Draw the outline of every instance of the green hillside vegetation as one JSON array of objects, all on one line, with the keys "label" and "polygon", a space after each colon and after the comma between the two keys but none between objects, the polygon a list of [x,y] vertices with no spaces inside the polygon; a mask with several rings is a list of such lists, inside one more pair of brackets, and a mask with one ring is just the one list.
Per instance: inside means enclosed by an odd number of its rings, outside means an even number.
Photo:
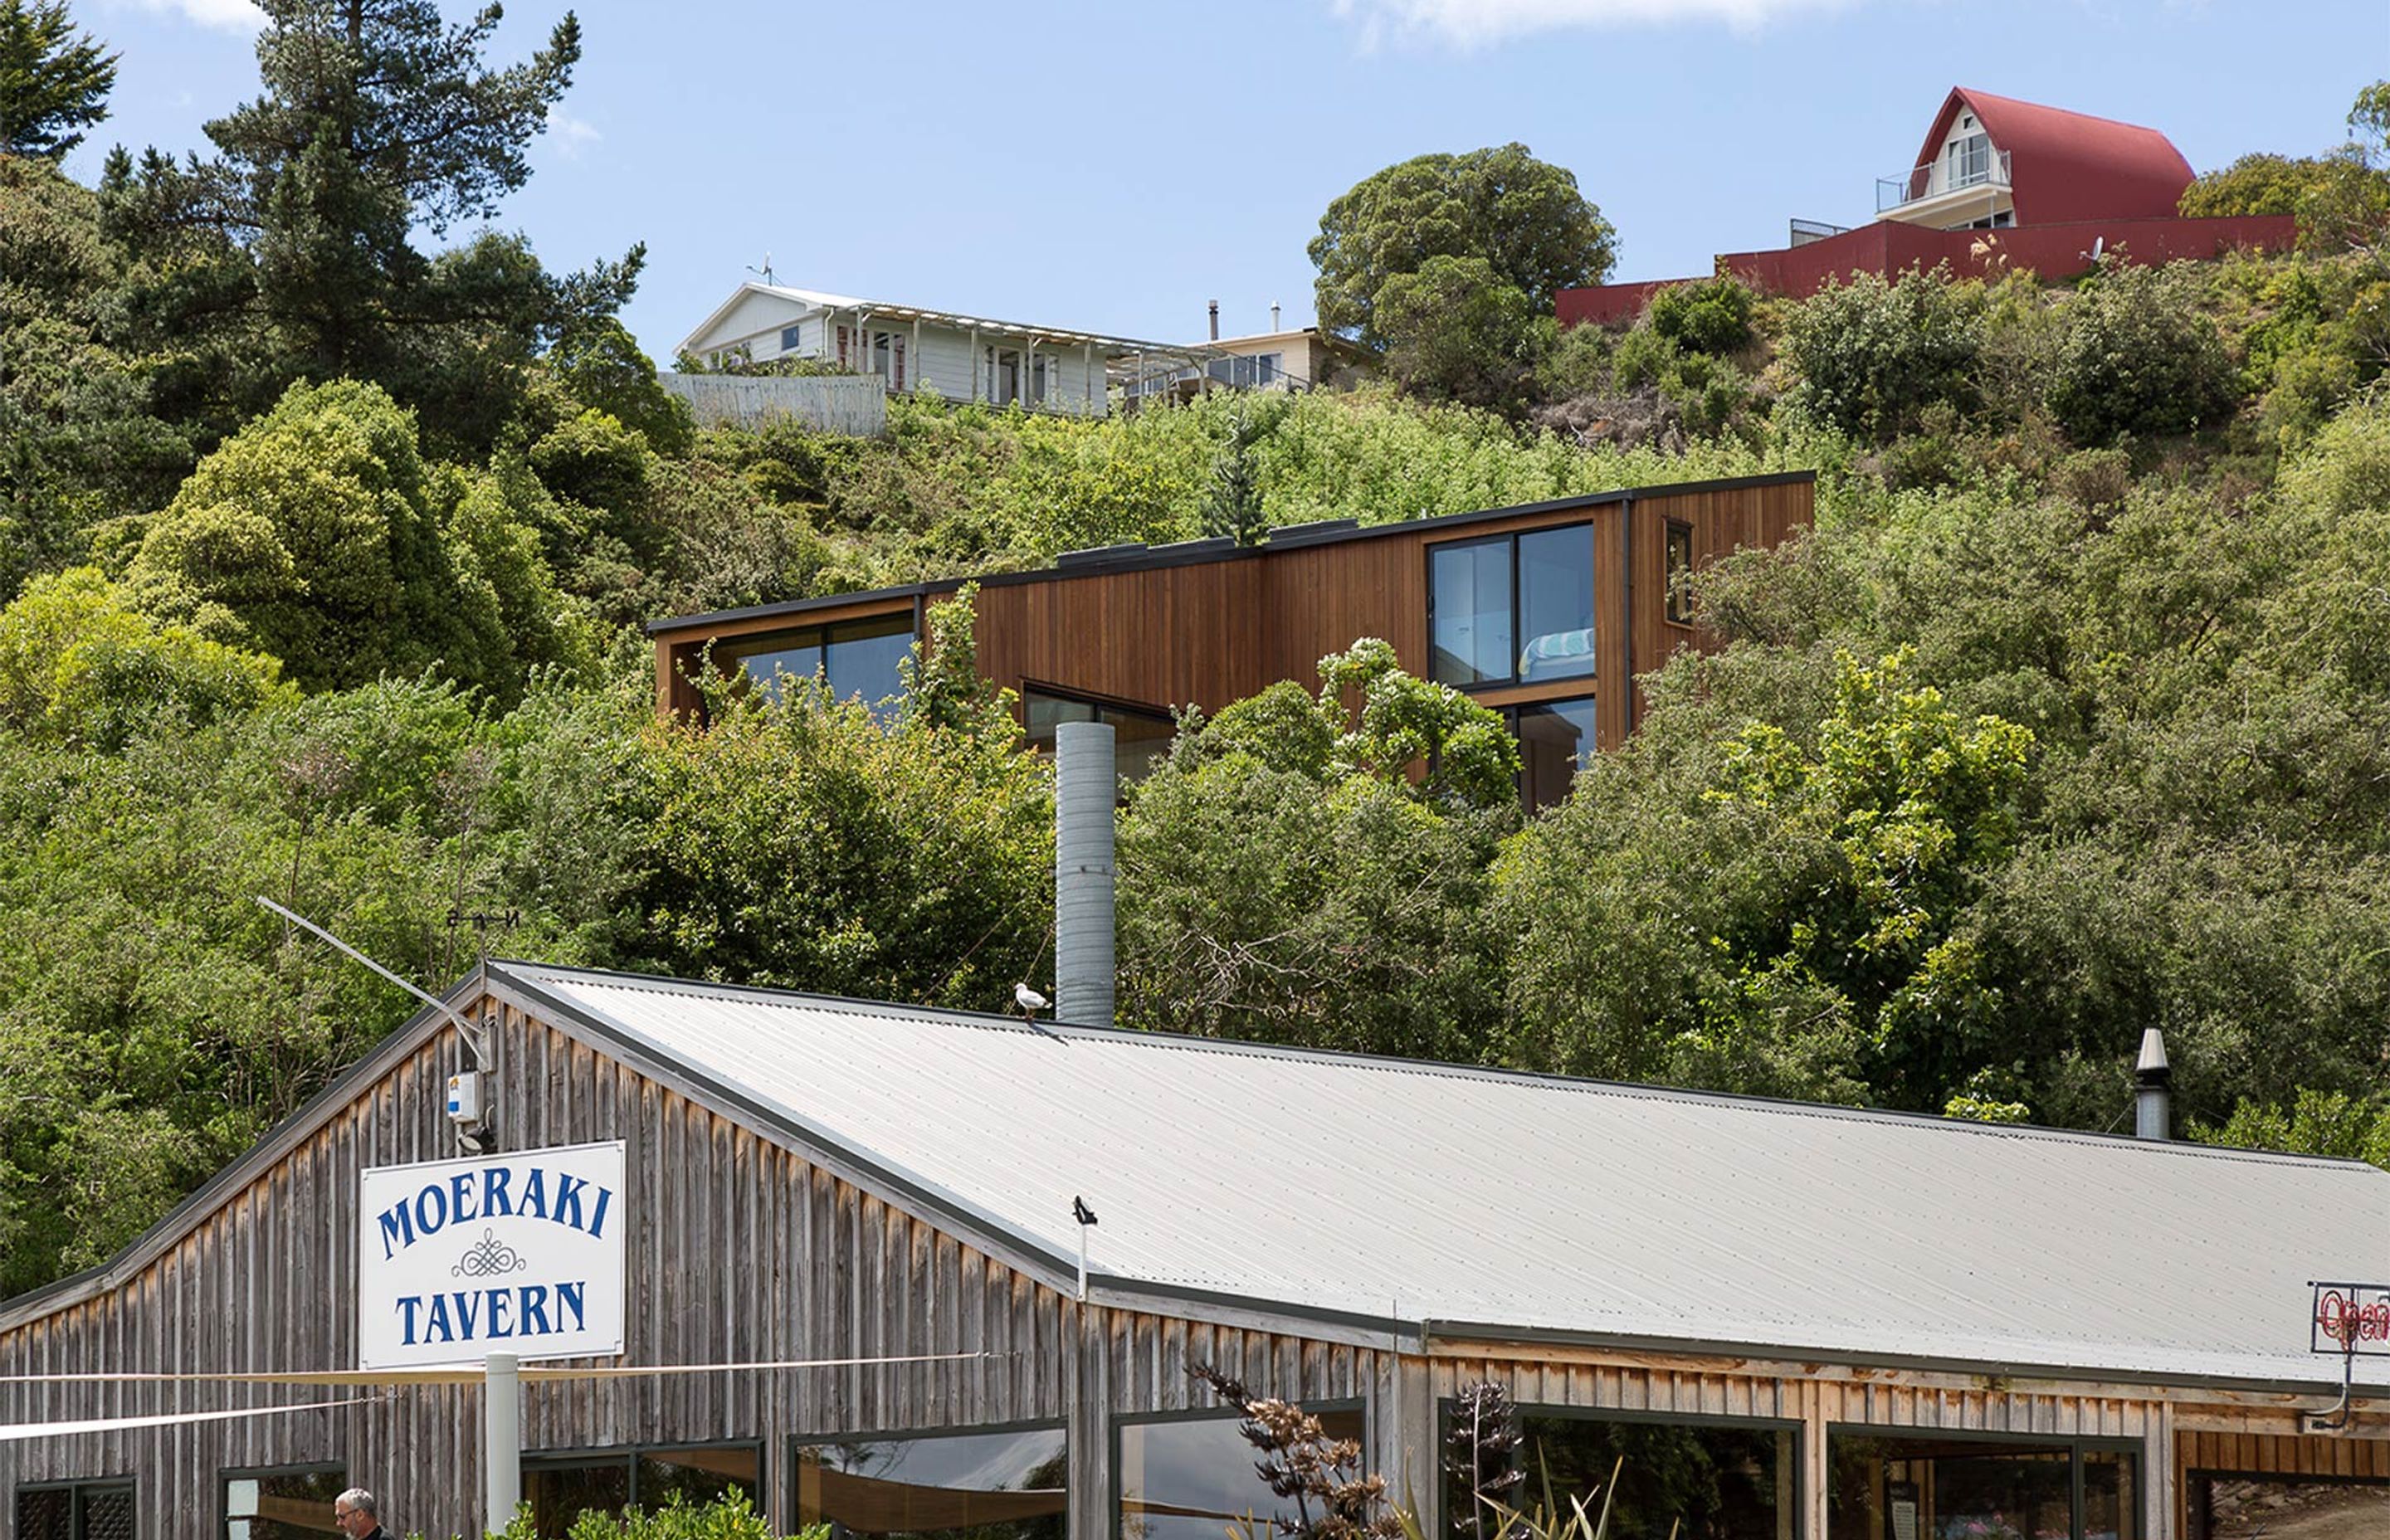
[{"label": "green hillside vegetation", "polygon": [[[89,189],[41,154],[0,155],[0,1295],[102,1259],[410,1014],[410,1001],[252,903],[271,896],[433,988],[495,952],[996,1010],[1050,967],[1051,778],[970,671],[967,610],[943,610],[909,699],[883,714],[797,687],[779,703],[718,691],[710,729],[655,721],[644,619],[1047,563],[1062,550],[1344,517],[1378,523],[1632,485],[1812,467],[1820,473],[1817,532],[1704,573],[1694,600],[1729,648],[1658,671],[1641,732],[1544,817],[1521,817],[1499,721],[1368,643],[1184,730],[1121,815],[1122,1016],[1128,1024],[2094,1128],[2120,1126],[2141,1030],[2166,1029],[2184,1113],[2217,1136],[2384,1160],[2390,1082],[2390,278],[2378,220],[2317,226],[2295,252],[2067,280],[1862,279],[1796,303],[1712,282],[1666,293],[1630,328],[1512,327],[1491,366],[1446,336],[1387,337],[1391,382],[1349,396],[1229,396],[1090,422],[898,398],[885,437],[696,430],[613,316],[636,262],[558,278],[515,238],[418,260],[390,209],[464,216],[520,182],[520,147],[579,48],[563,31],[529,65],[473,76],[489,134],[446,168],[344,167],[311,219],[366,222],[371,284],[423,292],[420,326],[353,321],[296,302],[272,243],[167,217],[189,167],[123,156]],[[1476,252],[1457,241],[1371,289],[1370,325],[1398,326]],[[255,179],[299,173],[256,163],[255,117],[227,120],[225,154]],[[1465,156],[1408,171],[1404,198],[1435,198]],[[2362,148],[2338,157],[2334,186],[2380,183]],[[275,5],[265,52],[314,12]],[[302,101],[320,83],[268,75],[269,96]],[[1581,222],[1572,183],[1537,197]],[[460,320],[456,284],[495,302]]]}]

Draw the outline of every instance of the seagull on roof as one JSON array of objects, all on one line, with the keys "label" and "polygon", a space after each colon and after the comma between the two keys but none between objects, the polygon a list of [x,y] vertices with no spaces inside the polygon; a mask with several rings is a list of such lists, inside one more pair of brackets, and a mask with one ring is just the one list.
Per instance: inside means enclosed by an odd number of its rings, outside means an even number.
[{"label": "seagull on roof", "polygon": [[1051,1003],[1047,997],[1034,989],[1025,982],[1017,982],[1013,991],[1013,1002],[1022,1012],[1025,1020],[1034,1023],[1037,1013],[1048,1007]]}]

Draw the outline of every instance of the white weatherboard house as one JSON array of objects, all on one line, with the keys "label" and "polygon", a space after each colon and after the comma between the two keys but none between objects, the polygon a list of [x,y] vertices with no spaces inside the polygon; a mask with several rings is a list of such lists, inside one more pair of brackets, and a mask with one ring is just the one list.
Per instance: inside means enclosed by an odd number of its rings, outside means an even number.
[{"label": "white weatherboard house", "polygon": [[1182,366],[1208,351],[1067,328],[1005,321],[778,285],[746,282],[681,342],[680,353],[713,366],[797,358],[829,361],[854,373],[878,376],[893,392],[931,389],[947,399],[1094,416],[1106,413],[1109,384],[1116,368],[1134,372],[1148,361]]}]

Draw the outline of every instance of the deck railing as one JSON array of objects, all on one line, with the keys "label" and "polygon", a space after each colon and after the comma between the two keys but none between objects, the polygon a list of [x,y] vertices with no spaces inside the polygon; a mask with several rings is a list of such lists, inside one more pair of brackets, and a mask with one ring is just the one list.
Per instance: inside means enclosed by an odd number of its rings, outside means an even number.
[{"label": "deck railing", "polygon": [[1973,187],[2005,188],[2011,186],[2011,156],[2007,150],[1996,150],[1985,157],[1982,163],[1948,177],[1938,189],[1934,184],[1936,162],[1928,162],[1912,169],[1903,175],[1877,178],[1876,212],[1882,213],[1907,204]]}]

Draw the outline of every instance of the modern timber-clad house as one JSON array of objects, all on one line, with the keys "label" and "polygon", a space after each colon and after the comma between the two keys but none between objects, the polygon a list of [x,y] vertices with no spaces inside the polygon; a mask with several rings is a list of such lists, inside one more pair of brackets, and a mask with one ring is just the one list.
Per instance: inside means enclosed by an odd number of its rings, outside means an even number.
[{"label": "modern timber-clad house", "polygon": [[[1067,554],[1054,569],[979,577],[974,635],[981,671],[1020,696],[1028,738],[1047,744],[1059,721],[1102,719],[1117,728],[1124,773],[1168,743],[1174,709],[1192,704],[1212,712],[1284,679],[1316,687],[1317,661],[1368,635],[1390,641],[1406,671],[1456,686],[1510,719],[1522,738],[1526,802],[1538,806],[1563,794],[1581,755],[1625,740],[1639,712],[1635,679],[1683,648],[1715,645],[1695,626],[1681,578],[1738,547],[1772,547],[1813,519],[1815,473],[1795,473],[1659,486],[1369,527],[1344,520],[1274,529],[1258,546],[1211,539],[1163,546],[1124,545]],[[897,693],[897,663],[924,632],[926,605],[961,585],[952,580],[652,622],[660,712],[699,711],[698,671],[739,669],[767,687],[781,674],[823,674],[835,693],[878,702]]]},{"label": "modern timber-clad house", "polygon": [[[0,1308],[0,1533],[22,1540],[289,1540],[326,1530],[334,1492],[366,1485],[396,1533],[481,1533],[482,1382],[405,1380],[406,1365],[477,1364],[495,1340],[520,1354],[522,1489],[550,1534],[572,1509],[739,1486],[785,1527],[828,1519],[842,1535],[937,1540],[1214,1540],[1235,1517],[1278,1510],[1223,1409],[1186,1372],[1200,1362],[1319,1412],[1442,1527],[1465,1499],[1438,1482],[1439,1444],[1457,1395],[1491,1380],[1519,1404],[1532,1455],[1570,1488],[1626,1455],[1615,1539],[1804,1540],[2246,1540],[2261,1532],[2348,1540],[2390,1531],[2390,1374],[2363,1355],[2336,1431],[2311,1429],[2342,1391],[2342,1357],[2314,1354],[2315,1281],[2390,1271],[2390,1174],[2355,1163],[1229,1044],[513,963],[485,963],[449,1000],[482,1036],[476,1153],[456,1161],[449,1077],[469,1066],[456,1027],[428,1009],[111,1262]],[[110,1377],[359,1368],[358,1383],[324,1386]],[[27,1425],[148,1418],[163,1425],[27,1433]],[[537,1362],[585,1329],[585,1357]]]}]

